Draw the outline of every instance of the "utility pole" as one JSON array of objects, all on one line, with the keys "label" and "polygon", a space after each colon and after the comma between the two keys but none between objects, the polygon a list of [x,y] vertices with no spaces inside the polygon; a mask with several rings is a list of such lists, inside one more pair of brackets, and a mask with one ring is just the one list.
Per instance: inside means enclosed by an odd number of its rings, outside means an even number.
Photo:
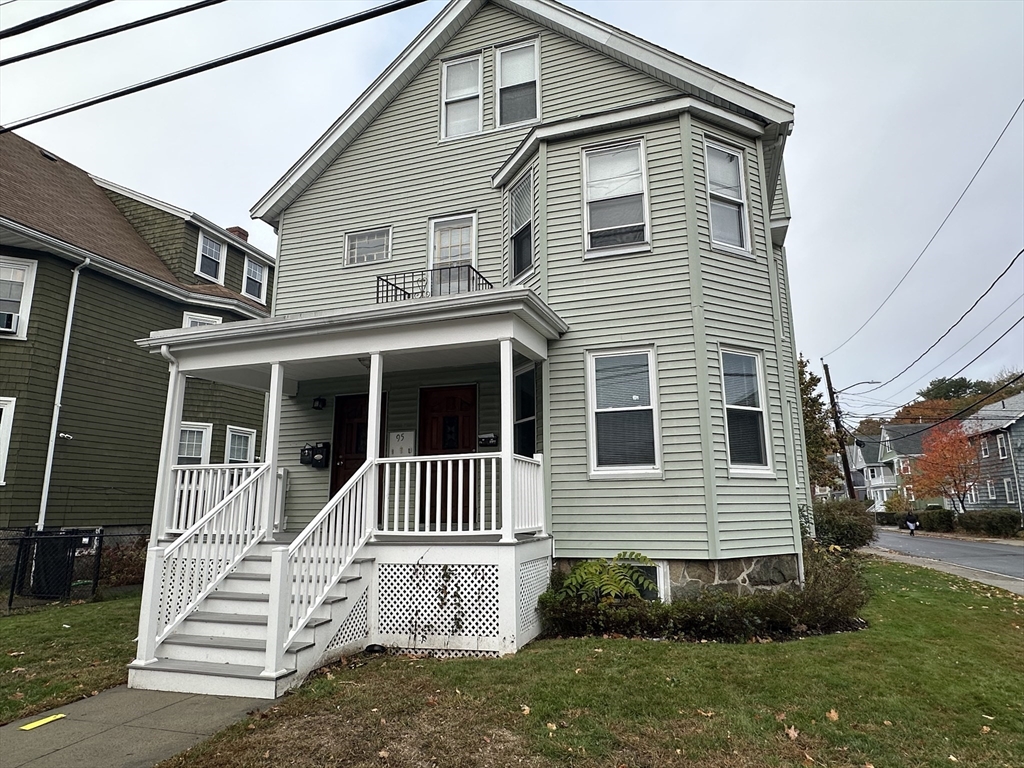
[{"label": "utility pole", "polygon": [[856,500],[856,496],[845,442],[846,433],[841,420],[840,413],[836,398],[836,394],[833,388],[828,367],[822,360],[824,374],[830,401],[836,436],[840,449],[840,453],[844,474],[848,495],[850,499]]}]

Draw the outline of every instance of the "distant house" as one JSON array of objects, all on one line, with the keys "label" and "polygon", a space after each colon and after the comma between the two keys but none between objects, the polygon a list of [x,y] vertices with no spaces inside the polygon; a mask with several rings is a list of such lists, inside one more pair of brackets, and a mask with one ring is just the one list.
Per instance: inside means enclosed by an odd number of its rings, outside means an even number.
[{"label": "distant house", "polygon": [[[244,229],[226,230],[197,215],[101,180],[13,133],[0,135],[0,527],[148,526],[151,522],[162,437],[168,361],[140,350],[134,341],[159,329],[193,327],[267,317],[275,258],[247,244]],[[176,465],[247,464],[257,461],[263,424],[264,393],[194,379],[185,388],[181,432],[168,436]]]},{"label": "distant house", "polygon": [[962,427],[977,450],[979,463],[979,479],[968,495],[966,510],[1007,508],[1016,509],[1024,516],[1021,497],[1023,489],[1021,474],[1024,469],[1021,463],[1024,458],[1024,392],[986,406],[962,421]]},{"label": "distant house", "polygon": [[923,455],[922,442],[933,425],[917,423],[919,424],[887,424],[882,427],[879,449],[879,459],[890,471],[895,484],[895,490],[901,493],[909,502],[924,501],[918,499],[913,486],[913,478],[916,465]]}]

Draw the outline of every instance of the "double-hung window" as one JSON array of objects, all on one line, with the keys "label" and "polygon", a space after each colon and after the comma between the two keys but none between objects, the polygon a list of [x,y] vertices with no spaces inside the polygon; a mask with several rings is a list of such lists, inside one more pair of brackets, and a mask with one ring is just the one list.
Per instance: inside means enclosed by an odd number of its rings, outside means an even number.
[{"label": "double-hung window", "polygon": [[997,434],[997,447],[999,459],[1007,459],[1008,453],[1006,444],[1005,435],[1003,434]]},{"label": "double-hung window", "polygon": [[987,495],[989,500],[993,500],[997,498],[996,492],[995,485],[992,480],[987,480]]},{"label": "double-hung window", "polygon": [[916,501],[916,497],[914,491],[914,489],[912,485],[905,486],[905,491],[906,499],[911,502]]},{"label": "double-hung window", "polygon": [[243,293],[252,298],[260,302],[265,302],[266,296],[266,277],[267,271],[266,266],[256,261],[246,257],[245,264],[245,274],[243,288]]},{"label": "double-hung window", "polygon": [[532,366],[517,373],[514,379],[514,450],[516,454],[532,458],[536,452],[536,385],[535,368]]},{"label": "double-hung window", "polygon": [[197,254],[196,273],[213,281],[223,284],[223,268],[225,245],[220,242],[209,237],[201,232],[199,238],[199,249]]},{"label": "double-hung window", "polygon": [[722,359],[726,413],[729,463],[733,467],[748,469],[767,469],[769,465],[766,443],[763,397],[759,355],[732,351],[722,351]]},{"label": "double-hung window", "polygon": [[0,397],[0,486],[5,483],[6,466],[9,453],[16,399],[12,397]]},{"label": "double-hung window", "polygon": [[0,261],[0,337],[7,338],[26,339],[36,270],[36,261],[4,256]]},{"label": "double-hung window", "polygon": [[482,75],[481,56],[444,63],[442,75],[442,137],[456,137],[480,132],[482,127]]},{"label": "double-hung window", "polygon": [[1014,486],[1012,478],[1004,478],[1003,483],[1007,504],[1011,504],[1015,502]]},{"label": "double-hung window", "polygon": [[711,239],[715,243],[743,250],[749,250],[742,152],[709,142],[706,146],[708,189],[711,224]]},{"label": "double-hung window", "polygon": [[537,47],[535,41],[497,50],[498,109],[497,124],[503,126],[534,120],[538,117],[539,112],[537,79]]},{"label": "double-hung window", "polygon": [[656,434],[656,396],[655,392],[653,354],[651,350],[630,350],[617,352],[593,352],[588,354],[588,364],[591,468],[595,473],[638,470],[657,471],[660,465],[660,451]]},{"label": "double-hung window", "polygon": [[648,220],[646,194],[646,176],[644,168],[644,144],[641,140],[625,144],[584,150],[585,223],[586,251],[596,255],[603,251],[635,247],[648,243]]},{"label": "double-hung window", "polygon": [[466,293],[479,287],[476,283],[475,260],[475,214],[445,219],[430,220],[431,237],[430,260],[430,295],[440,295]]},{"label": "double-hung window", "polygon": [[907,475],[911,474],[911,463],[909,458],[901,458],[898,460],[899,466],[899,473],[903,475]]},{"label": "double-hung window", "polygon": [[976,484],[971,483],[968,487],[966,498],[967,502],[973,505],[978,505],[978,493]]},{"label": "double-hung window", "polygon": [[981,439],[981,447],[980,449],[982,458],[988,458],[990,454],[989,447],[988,438],[986,437]]},{"label": "double-hung window", "polygon": [[345,234],[345,265],[350,266],[390,260],[391,231],[389,227]]},{"label": "double-hung window", "polygon": [[512,187],[509,196],[510,218],[511,222],[510,253],[512,268],[512,278],[514,279],[526,272],[532,265],[532,247],[533,235],[532,230],[533,206],[532,175],[528,173]]},{"label": "double-hung window", "polygon": [[882,479],[882,472],[881,468],[877,467],[868,467],[868,476],[870,480],[875,480]]},{"label": "double-hung window", "polygon": [[226,432],[225,455],[225,463],[253,463],[255,454],[256,430],[228,425]]},{"label": "double-hung window", "polygon": [[186,465],[206,464],[210,463],[210,458],[212,431],[212,424],[206,423],[193,423],[183,422],[181,426],[177,451],[177,465]]}]

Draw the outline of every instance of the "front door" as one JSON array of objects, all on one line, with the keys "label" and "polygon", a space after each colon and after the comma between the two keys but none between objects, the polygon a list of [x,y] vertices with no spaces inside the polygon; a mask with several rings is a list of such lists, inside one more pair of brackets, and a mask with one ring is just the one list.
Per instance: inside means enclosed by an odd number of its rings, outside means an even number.
[{"label": "front door", "polygon": [[[476,385],[421,389],[418,448],[420,456],[433,456],[474,453],[476,449],[477,425]],[[458,497],[449,499],[449,481],[447,464],[438,463],[436,471],[421,475],[421,517],[434,531],[446,527],[448,519],[455,520],[459,506]],[[471,513],[469,473],[463,472],[462,494],[463,526],[468,525]],[[454,469],[452,474],[458,477],[458,470]],[[450,502],[453,510],[448,509]]]},{"label": "front door", "polygon": [[[332,498],[366,461],[368,408],[368,394],[364,394],[336,396],[335,402],[330,494]],[[386,415],[386,392],[382,395],[381,412],[381,457],[383,454],[385,426],[387,422]]]}]

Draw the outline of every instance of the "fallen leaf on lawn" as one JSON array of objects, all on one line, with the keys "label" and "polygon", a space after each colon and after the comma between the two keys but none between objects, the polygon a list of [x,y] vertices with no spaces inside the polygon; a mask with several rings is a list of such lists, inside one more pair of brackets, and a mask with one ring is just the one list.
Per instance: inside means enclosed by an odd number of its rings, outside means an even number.
[{"label": "fallen leaf on lawn", "polygon": [[949,755],[949,761],[954,762],[959,762],[959,761],[955,756],[951,755]]},{"label": "fallen leaf on lawn", "polygon": [[834,722],[838,720],[839,718],[838,712],[834,708],[830,709],[826,716],[830,721]]},{"label": "fallen leaf on lawn", "polygon": [[874,765],[869,763],[865,763],[864,768],[874,768]]},{"label": "fallen leaf on lawn", "polygon": [[892,722],[888,720],[885,720],[884,719],[883,724],[887,726],[891,726],[892,724]]},{"label": "fallen leaf on lawn", "polygon": [[714,716],[716,712],[712,711],[706,711],[699,709],[697,710],[699,714],[709,718]]},{"label": "fallen leaf on lawn", "polygon": [[270,754],[270,751],[268,750],[264,752],[263,757],[265,759],[269,758]]},{"label": "fallen leaf on lawn", "polygon": [[379,751],[378,755],[380,758],[387,759],[389,756],[389,751],[385,749],[383,749]]},{"label": "fallen leaf on lawn", "polygon": [[98,690],[94,690],[91,694],[93,696],[97,696],[99,695],[99,691]]},{"label": "fallen leaf on lawn", "polygon": [[23,692],[17,692],[12,695],[8,698],[15,700],[20,700],[25,697]]},{"label": "fallen leaf on lawn", "polygon": [[996,719],[992,716],[990,716],[982,714],[982,717],[989,720],[993,720]]},{"label": "fallen leaf on lawn", "polygon": [[775,719],[779,722],[781,722],[785,720],[786,714],[785,712],[780,712],[775,714]]},{"label": "fallen leaf on lawn", "polygon": [[549,731],[553,731],[557,730],[557,726],[553,723],[547,723],[547,727]]},{"label": "fallen leaf on lawn", "polygon": [[531,711],[529,706],[523,705],[521,705],[521,710],[523,715],[525,716],[529,715]]},{"label": "fallen leaf on lawn", "polygon": [[581,668],[576,668],[575,670],[575,674],[580,674],[582,670]]},{"label": "fallen leaf on lawn", "polygon": [[380,721],[381,725],[386,725],[386,720],[385,718],[381,718]]},{"label": "fallen leaf on lawn", "polygon": [[27,671],[27,668],[21,667],[16,667],[12,669],[11,668],[10,673],[15,674],[25,672]]},{"label": "fallen leaf on lawn", "polygon": [[804,758],[803,765],[807,766],[814,765],[815,761],[808,752],[804,752]]},{"label": "fallen leaf on lawn", "polygon": [[596,653],[602,653],[604,649],[598,648],[593,650]]},{"label": "fallen leaf on lawn", "polygon": [[982,726],[980,730],[982,734],[986,734],[991,732],[991,728],[988,726]]},{"label": "fallen leaf on lawn", "polygon": [[26,652],[18,651],[14,651],[16,652],[11,652],[7,654],[8,656],[13,657],[18,657],[26,654],[24,653]]},{"label": "fallen leaf on lawn", "polygon": [[256,727],[254,723],[250,723],[247,727],[248,730],[254,730]]},{"label": "fallen leaf on lawn", "polygon": [[800,732],[793,726],[789,726],[785,731],[785,732],[790,740],[796,740]]},{"label": "fallen leaf on lawn", "polygon": [[327,680],[332,680],[336,677],[330,672],[326,672],[325,676]]}]

